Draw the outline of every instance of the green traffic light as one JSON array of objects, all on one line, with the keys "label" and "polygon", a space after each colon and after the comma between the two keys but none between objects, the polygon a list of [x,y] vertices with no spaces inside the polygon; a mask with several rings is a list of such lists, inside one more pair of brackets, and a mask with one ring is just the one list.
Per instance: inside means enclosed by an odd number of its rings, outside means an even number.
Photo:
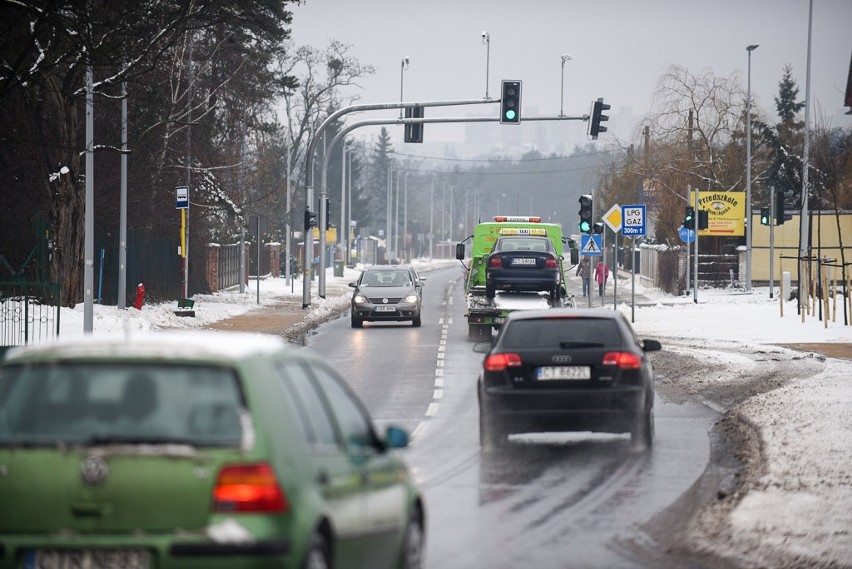
[{"label": "green traffic light", "polygon": [[516,113],[514,110],[507,110],[505,114],[505,118],[508,120],[514,120]]},{"label": "green traffic light", "polygon": [[587,233],[590,231],[591,227],[590,223],[587,221],[581,221],[579,224],[579,228],[581,232]]}]

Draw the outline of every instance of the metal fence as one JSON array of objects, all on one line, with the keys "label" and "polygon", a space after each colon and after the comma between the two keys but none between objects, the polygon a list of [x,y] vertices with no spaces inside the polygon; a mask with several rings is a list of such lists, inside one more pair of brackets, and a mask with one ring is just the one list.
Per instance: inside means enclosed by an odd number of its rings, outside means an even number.
[{"label": "metal fence", "polygon": [[0,346],[12,346],[41,343],[58,337],[60,328],[60,283],[49,283],[18,281],[11,282],[0,282]]},{"label": "metal fence", "polygon": [[240,284],[240,251],[241,246],[238,242],[237,244],[221,245],[219,252],[219,261],[218,280],[219,290],[223,290]]}]

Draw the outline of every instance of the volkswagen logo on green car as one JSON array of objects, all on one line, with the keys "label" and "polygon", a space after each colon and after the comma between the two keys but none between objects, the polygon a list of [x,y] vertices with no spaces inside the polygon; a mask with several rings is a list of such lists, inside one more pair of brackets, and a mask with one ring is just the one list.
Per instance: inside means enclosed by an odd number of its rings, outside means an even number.
[{"label": "volkswagen logo on green car", "polygon": [[193,567],[358,568],[418,568],[422,566],[425,521],[422,498],[406,466],[393,450],[408,445],[407,432],[392,426],[380,437],[363,405],[334,370],[307,349],[294,347],[273,336],[216,332],[168,332],[124,338],[93,338],[11,349],[0,370],[0,568],[152,569]]}]

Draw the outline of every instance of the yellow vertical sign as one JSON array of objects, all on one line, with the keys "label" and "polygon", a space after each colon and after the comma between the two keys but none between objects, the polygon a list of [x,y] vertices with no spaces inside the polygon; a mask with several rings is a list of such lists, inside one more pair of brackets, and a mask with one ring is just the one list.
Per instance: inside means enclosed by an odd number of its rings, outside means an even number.
[{"label": "yellow vertical sign", "polygon": [[180,255],[183,259],[186,257],[186,248],[185,244],[186,236],[186,210],[187,209],[183,208],[180,210],[181,214],[181,220],[180,243],[180,248],[181,246]]}]

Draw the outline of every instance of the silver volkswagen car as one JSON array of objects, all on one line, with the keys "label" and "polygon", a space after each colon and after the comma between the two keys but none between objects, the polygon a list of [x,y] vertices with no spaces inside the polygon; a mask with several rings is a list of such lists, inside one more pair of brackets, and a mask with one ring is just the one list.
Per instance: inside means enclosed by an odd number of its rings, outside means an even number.
[{"label": "silver volkswagen car", "polygon": [[411,321],[414,327],[421,326],[421,308],[422,288],[426,279],[419,276],[412,267],[405,265],[378,265],[365,268],[356,282],[349,283],[349,286],[354,288],[351,304],[351,327],[360,329],[365,321]]}]

